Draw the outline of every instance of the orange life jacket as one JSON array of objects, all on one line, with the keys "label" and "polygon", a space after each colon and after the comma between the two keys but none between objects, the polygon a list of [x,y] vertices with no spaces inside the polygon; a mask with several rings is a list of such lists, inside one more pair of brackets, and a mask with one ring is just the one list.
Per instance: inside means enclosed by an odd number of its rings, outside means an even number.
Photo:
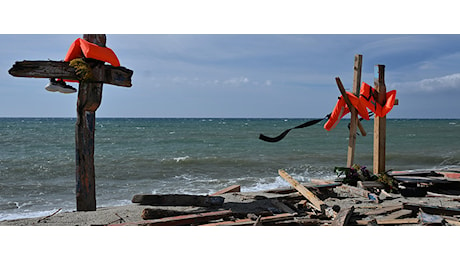
[{"label": "orange life jacket", "polygon": [[110,48],[106,47],[102,47],[90,42],[80,38],[79,38],[73,42],[68,51],[65,57],[64,61],[70,61],[74,59],[83,57],[90,58],[110,63],[111,65],[117,67],[121,65],[115,53]]},{"label": "orange life jacket", "polygon": [[377,93],[376,90],[369,85],[363,82],[361,87],[360,94],[360,101],[363,105],[371,110],[375,115],[379,117],[383,117],[391,111],[394,105],[396,97],[396,90],[391,90],[386,93],[386,102],[383,106],[376,102],[374,95]]},{"label": "orange life jacket", "polygon": [[[342,96],[340,96],[338,101],[328,120],[324,126],[325,129],[329,131],[335,128],[341,118],[343,118],[346,114],[350,112],[350,110]],[[365,106],[360,101],[360,99],[353,94],[349,92],[346,92],[348,98],[353,106],[356,108],[359,115],[366,120],[370,120],[369,115]]]}]

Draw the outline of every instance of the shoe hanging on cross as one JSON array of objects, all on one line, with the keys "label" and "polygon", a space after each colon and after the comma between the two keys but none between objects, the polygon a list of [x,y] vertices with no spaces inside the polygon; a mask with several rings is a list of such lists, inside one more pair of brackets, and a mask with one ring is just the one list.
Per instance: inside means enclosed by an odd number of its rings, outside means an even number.
[{"label": "shoe hanging on cross", "polygon": [[50,82],[45,86],[45,89],[51,92],[58,92],[66,94],[70,93],[74,93],[78,91],[74,88],[68,85],[62,80],[57,80],[53,78],[50,78]]}]

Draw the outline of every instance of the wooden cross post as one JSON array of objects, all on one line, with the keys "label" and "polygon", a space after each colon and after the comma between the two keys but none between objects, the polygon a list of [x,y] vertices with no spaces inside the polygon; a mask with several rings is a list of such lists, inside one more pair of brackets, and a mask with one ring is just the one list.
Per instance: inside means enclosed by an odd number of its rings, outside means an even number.
[{"label": "wooden cross post", "polygon": [[[377,174],[385,172],[386,135],[386,116],[382,117],[375,116],[374,121],[374,139],[373,162],[373,170],[374,174]],[[375,65],[374,70],[374,83],[375,89],[378,93],[378,97],[375,101],[384,106],[386,102],[386,88],[384,79],[385,65]]]},{"label": "wooden cross post", "polygon": [[[351,118],[350,122],[349,141],[347,159],[347,167],[352,167],[354,160],[356,141],[356,133],[358,122],[358,114],[356,108],[352,107],[350,108]],[[362,55],[356,54],[354,60],[354,67],[353,90],[353,94],[359,97],[361,81],[362,65]]]},{"label": "wooden cross post", "polygon": [[[95,113],[101,103],[103,83],[113,84],[118,86],[131,87],[131,79],[133,71],[123,67],[115,67],[103,64],[104,62],[92,59],[85,59],[91,69],[92,75],[91,80],[81,81],[79,85],[77,107],[77,118],[75,131],[76,151],[76,191],[77,211],[92,211],[96,210],[95,180],[94,151]],[[16,62],[9,71],[12,76],[21,77],[46,78],[54,78],[76,80],[80,80],[73,67],[69,66],[69,62],[57,61],[23,61],[21,62]],[[105,34],[84,34],[83,39],[103,47],[106,45],[106,38]]]}]

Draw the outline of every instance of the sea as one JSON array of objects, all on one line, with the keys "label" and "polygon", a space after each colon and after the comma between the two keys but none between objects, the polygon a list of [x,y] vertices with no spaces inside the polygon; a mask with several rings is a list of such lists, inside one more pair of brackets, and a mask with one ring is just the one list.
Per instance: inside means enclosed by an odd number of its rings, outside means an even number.
[{"label": "sea", "polygon": [[[134,194],[184,194],[207,195],[232,185],[240,185],[242,191],[257,191],[290,186],[278,174],[278,169],[283,169],[300,182],[307,182],[311,179],[333,179],[337,177],[333,169],[337,166],[346,166],[348,141],[348,119],[343,119],[331,132],[323,129],[324,121],[306,128],[294,129],[281,142],[271,143],[258,139],[260,134],[273,137],[288,129],[304,123],[310,119],[277,118],[273,119],[237,118],[96,118],[95,151],[96,199],[97,207],[129,205]],[[0,118],[0,220],[46,216],[58,211],[76,211],[75,118]],[[386,170],[435,169],[460,166],[460,119],[387,119],[386,150]],[[372,169],[373,154],[373,120],[361,122],[367,132],[366,136],[358,135],[356,142],[355,163]]]}]

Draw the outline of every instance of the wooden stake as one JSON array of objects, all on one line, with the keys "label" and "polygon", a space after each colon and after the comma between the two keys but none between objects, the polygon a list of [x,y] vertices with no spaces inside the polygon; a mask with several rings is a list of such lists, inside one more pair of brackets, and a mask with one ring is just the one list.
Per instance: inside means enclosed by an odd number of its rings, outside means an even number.
[{"label": "wooden stake", "polygon": [[[77,211],[96,211],[95,179],[94,154],[95,112],[100,105],[102,96],[102,83],[95,83],[81,82],[79,85],[77,105],[77,115],[75,141],[76,143],[76,191]],[[105,48],[106,41],[106,37],[104,33],[99,35],[84,35],[83,38],[88,41],[96,44]],[[104,62],[93,60],[90,65],[92,69],[92,72],[95,77],[102,77],[104,72]]]},{"label": "wooden stake", "polygon": [[[386,149],[385,145],[386,143],[386,116],[382,117],[375,116],[374,121],[374,139],[373,162],[373,174],[385,173],[385,163],[386,159],[385,157]],[[376,101],[384,107],[386,100],[386,88],[384,79],[385,65],[376,65],[374,68],[374,81],[375,89],[378,93],[378,97]]]},{"label": "wooden stake", "polygon": [[[354,161],[356,138],[357,122],[359,122],[356,108],[352,107],[350,108],[351,116],[350,126],[349,139],[347,159],[347,167],[352,167]],[[362,61],[362,55],[356,54],[354,60],[354,67],[353,90],[353,94],[359,97],[361,81]]]}]

